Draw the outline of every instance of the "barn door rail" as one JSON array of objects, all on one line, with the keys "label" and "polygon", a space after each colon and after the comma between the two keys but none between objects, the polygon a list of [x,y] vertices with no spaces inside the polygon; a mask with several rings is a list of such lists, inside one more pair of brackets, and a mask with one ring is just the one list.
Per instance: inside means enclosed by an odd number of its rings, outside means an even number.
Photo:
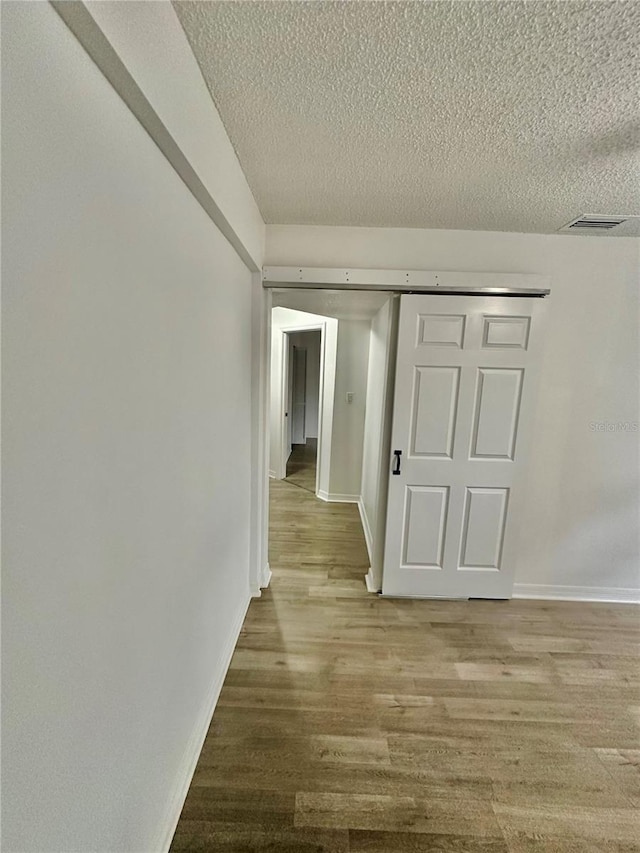
[{"label": "barn door rail", "polygon": [[531,297],[544,297],[550,294],[549,277],[544,275],[518,273],[456,272],[417,270],[385,270],[375,269],[265,266],[262,271],[263,287],[279,289],[321,289],[397,291],[405,293],[430,293],[452,295],[485,295]]}]

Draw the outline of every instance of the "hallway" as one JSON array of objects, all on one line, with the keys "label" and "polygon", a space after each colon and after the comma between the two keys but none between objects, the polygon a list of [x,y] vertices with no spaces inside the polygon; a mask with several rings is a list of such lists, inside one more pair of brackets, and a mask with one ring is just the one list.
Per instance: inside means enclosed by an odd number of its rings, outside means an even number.
[{"label": "hallway", "polygon": [[172,844],[172,853],[270,851],[285,853],[456,851],[463,853],[631,853],[637,851],[639,784],[634,766],[639,760],[637,733],[638,678],[636,652],[638,636],[637,609],[623,605],[534,602],[387,600],[367,594],[363,581],[368,562],[356,506],[326,503],[284,481],[271,481],[271,588],[251,604]]}]

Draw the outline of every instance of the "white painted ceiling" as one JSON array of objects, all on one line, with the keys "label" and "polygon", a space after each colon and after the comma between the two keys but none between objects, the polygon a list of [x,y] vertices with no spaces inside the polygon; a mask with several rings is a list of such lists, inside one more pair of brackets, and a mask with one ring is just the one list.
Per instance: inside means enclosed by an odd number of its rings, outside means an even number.
[{"label": "white painted ceiling", "polygon": [[444,2],[194,2],[182,0],[174,4],[264,218],[269,223],[453,228],[551,233],[581,214],[640,214],[640,2],[524,2]]},{"label": "white painted ceiling", "polygon": [[272,307],[284,307],[339,319],[371,319],[391,296],[389,292],[359,291],[307,290],[274,290],[272,296]]}]

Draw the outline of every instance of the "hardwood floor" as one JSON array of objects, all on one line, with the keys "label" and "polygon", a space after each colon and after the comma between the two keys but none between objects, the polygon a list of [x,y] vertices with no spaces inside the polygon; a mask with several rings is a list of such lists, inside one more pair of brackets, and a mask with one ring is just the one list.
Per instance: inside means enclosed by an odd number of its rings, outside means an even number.
[{"label": "hardwood floor", "polygon": [[316,471],[317,449],[317,440],[312,438],[308,438],[306,444],[293,445],[293,449],[288,461],[286,471],[287,475],[286,480],[287,482],[305,489],[315,495],[316,487]]},{"label": "hardwood floor", "polygon": [[271,588],[251,604],[173,841],[172,851],[278,851],[282,853],[446,853],[637,853],[640,849],[640,749],[639,610],[635,606],[521,601],[430,601],[388,600],[367,594],[363,580],[368,562],[357,509],[353,504],[327,504],[285,481],[271,483]]}]

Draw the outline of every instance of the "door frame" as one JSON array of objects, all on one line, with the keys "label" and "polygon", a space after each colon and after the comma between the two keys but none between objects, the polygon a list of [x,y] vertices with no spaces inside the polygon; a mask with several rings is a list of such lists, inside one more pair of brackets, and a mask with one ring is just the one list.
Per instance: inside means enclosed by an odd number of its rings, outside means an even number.
[{"label": "door frame", "polygon": [[258,379],[254,386],[257,414],[254,420],[254,427],[260,451],[256,459],[257,467],[252,483],[258,483],[255,519],[252,531],[252,541],[256,543],[250,571],[250,584],[252,595],[260,597],[260,590],[268,587],[271,575],[268,559],[270,402],[270,383],[273,289],[315,289],[374,290],[381,289],[400,292],[465,294],[482,293],[539,297],[550,295],[550,277],[546,275],[523,273],[458,272],[424,270],[302,267],[265,267],[254,278],[254,288],[261,281],[262,294],[255,297],[253,305],[254,329],[260,328],[255,371]]},{"label": "door frame", "polygon": [[288,400],[289,354],[289,336],[296,333],[312,331],[320,331],[320,363],[318,413],[318,428],[315,493],[317,497],[323,497],[328,491],[328,476],[330,464],[330,438],[332,429],[337,347],[337,334],[328,335],[329,318],[308,323],[300,323],[278,328],[279,338],[276,343],[280,357],[280,402],[278,423],[279,439],[277,443],[280,453],[273,472],[275,479],[285,479],[288,455],[286,451],[288,427],[286,413]]}]

